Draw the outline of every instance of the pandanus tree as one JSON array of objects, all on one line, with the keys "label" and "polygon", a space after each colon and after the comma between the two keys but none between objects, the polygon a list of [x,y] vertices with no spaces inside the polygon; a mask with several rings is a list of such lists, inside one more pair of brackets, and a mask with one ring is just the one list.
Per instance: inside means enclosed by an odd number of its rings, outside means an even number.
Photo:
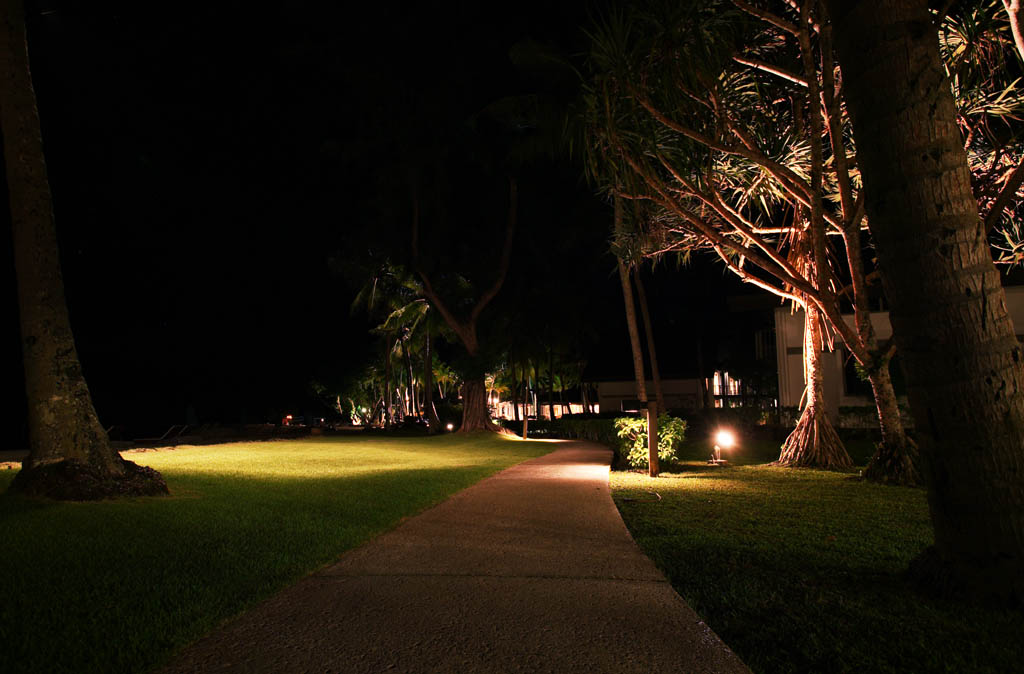
[{"label": "pandanus tree", "polygon": [[10,488],[30,495],[79,500],[131,495],[167,493],[167,487],[160,473],[125,460],[113,449],[95,411],[78,358],[66,306],[50,192],[43,151],[40,126],[29,64],[22,0],[5,0],[0,7],[0,131],[3,141],[13,237],[29,426],[30,453]]},{"label": "pandanus tree", "polygon": [[1024,88],[1024,50],[1016,39],[1020,34],[1020,16],[1015,2],[985,1],[953,3],[946,15],[935,17],[938,26],[940,55],[944,69],[952,87],[957,110],[956,122],[959,126],[971,173],[971,184],[980,215],[990,235],[997,263],[1016,266],[1024,262],[1024,233],[1020,225],[1024,212]]},{"label": "pandanus tree", "polygon": [[908,397],[916,425],[936,542],[913,566],[916,577],[932,588],[973,598],[1020,604],[1024,601],[1024,360],[986,237],[987,231],[971,186],[971,172],[952,89],[941,60],[936,28],[925,0],[889,0],[878,2],[826,1],[858,147],[857,161],[864,181],[865,207],[908,385]]},{"label": "pandanus tree", "polygon": [[[749,14],[724,3],[652,5],[631,19],[612,15],[593,33],[594,76],[588,94],[593,163],[613,180],[607,183],[620,199],[649,201],[659,209],[648,230],[649,254],[707,249],[739,278],[804,308],[807,338],[805,361],[807,386],[802,415],[780,454],[780,463],[846,469],[851,463],[826,414],[821,394],[819,362],[821,343],[838,334],[872,382],[884,442],[876,459],[882,479],[907,483],[916,481],[911,447],[905,435],[888,371],[892,346],[878,343],[870,320],[866,263],[860,234],[864,223],[861,194],[851,152],[827,35],[814,32],[810,15],[802,22],[768,21],[760,11],[738,2]],[[856,320],[851,327],[840,314],[842,296],[851,295]]]}]

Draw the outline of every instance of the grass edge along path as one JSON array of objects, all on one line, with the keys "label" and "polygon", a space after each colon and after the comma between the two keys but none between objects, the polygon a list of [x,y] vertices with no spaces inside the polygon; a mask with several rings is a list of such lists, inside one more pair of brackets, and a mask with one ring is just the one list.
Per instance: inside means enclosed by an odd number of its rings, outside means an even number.
[{"label": "grass edge along path", "polygon": [[924,490],[868,484],[851,474],[758,465],[708,466],[692,451],[656,480],[634,472],[612,472],[612,495],[635,541],[666,575],[677,591],[755,672],[1000,672],[1019,671],[1024,612],[1008,610],[993,610],[925,598],[913,591],[902,575],[910,559],[933,540]]},{"label": "grass edge along path", "polygon": [[[338,556],[480,480],[521,461],[554,451],[554,445],[481,434],[423,438],[370,436],[311,438],[295,441],[237,443],[126,454],[127,458],[163,472],[173,496],[92,503],[39,503],[4,494],[0,499],[0,574],[5,586],[0,612],[0,672],[141,672],[164,663],[176,650],[287,585],[335,560]],[[0,491],[6,491],[14,470],[0,472]]]}]

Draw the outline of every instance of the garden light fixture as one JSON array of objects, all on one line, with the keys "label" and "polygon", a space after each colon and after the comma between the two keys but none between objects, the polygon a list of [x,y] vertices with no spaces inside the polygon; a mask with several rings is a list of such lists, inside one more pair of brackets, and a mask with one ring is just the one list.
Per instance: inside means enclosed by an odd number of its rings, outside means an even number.
[{"label": "garden light fixture", "polygon": [[720,429],[715,433],[714,440],[713,453],[711,458],[708,463],[714,465],[724,465],[728,460],[722,459],[721,454],[722,450],[731,450],[736,444],[736,438],[732,431],[725,429]]}]

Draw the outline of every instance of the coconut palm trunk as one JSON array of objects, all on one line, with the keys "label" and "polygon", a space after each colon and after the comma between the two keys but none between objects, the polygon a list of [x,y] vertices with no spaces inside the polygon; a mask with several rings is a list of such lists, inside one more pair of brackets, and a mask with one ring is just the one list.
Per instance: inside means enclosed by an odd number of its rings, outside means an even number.
[{"label": "coconut palm trunk", "polygon": [[951,91],[939,57],[935,30],[925,0],[888,0],[876,2],[828,0],[866,194],[865,205],[908,387],[908,396],[915,422],[935,536],[935,545],[912,566],[918,578],[934,590],[1024,604],[1024,355],[1018,342],[975,201]]},{"label": "coconut palm trunk", "polygon": [[554,403],[554,391],[555,385],[554,362],[552,349],[549,346],[548,351],[548,375],[549,381],[548,392],[548,407],[550,420],[555,420]]},{"label": "coconut palm trunk", "polygon": [[166,485],[159,473],[123,460],[111,446],[97,416],[80,366],[67,311],[38,115],[29,65],[22,0],[5,0],[0,18],[0,128],[3,138],[12,226],[31,450],[11,488],[32,495],[63,499],[95,499],[126,494],[167,493]]},{"label": "coconut palm trunk", "polygon": [[[618,270],[623,293],[627,324],[631,346],[638,399],[647,406],[649,450],[649,475],[654,478],[660,473],[659,458],[656,450],[658,443],[656,420],[657,412],[654,413],[655,422],[651,423],[651,410],[648,404],[644,368],[643,355],[640,340],[630,275],[625,263],[620,256],[618,260]],[[614,201],[614,226],[616,234],[620,234],[623,230],[623,216],[621,200],[616,194]]]},{"label": "coconut palm trunk", "polygon": [[639,267],[634,267],[633,275],[641,312],[651,368],[652,380],[655,391],[655,395],[659,410],[664,411],[666,408],[656,350],[651,319],[644,286],[640,274]]}]

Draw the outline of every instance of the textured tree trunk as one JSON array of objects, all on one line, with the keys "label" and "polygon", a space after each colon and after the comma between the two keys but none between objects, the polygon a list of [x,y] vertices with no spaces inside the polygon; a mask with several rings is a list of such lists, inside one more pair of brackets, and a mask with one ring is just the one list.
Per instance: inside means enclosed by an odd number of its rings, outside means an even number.
[{"label": "textured tree trunk", "polygon": [[920,484],[920,475],[916,466],[917,451],[916,446],[905,434],[895,392],[893,387],[888,362],[867,377],[873,390],[882,438],[864,472],[864,478],[874,482],[912,486]]},{"label": "textured tree trunk", "polygon": [[659,410],[663,411],[666,409],[656,351],[651,319],[644,287],[638,267],[634,267],[633,273],[641,312],[651,368],[652,379],[655,391],[655,395]]},{"label": "textured tree trunk", "polygon": [[124,495],[168,493],[160,473],[123,460],[113,448],[99,422],[79,362],[67,312],[39,122],[29,67],[23,10],[20,0],[5,0],[0,15],[0,130],[3,136],[10,205],[30,437],[30,453],[11,488],[27,494],[60,499],[84,500]]},{"label": "textured tree trunk", "polygon": [[824,399],[822,383],[821,356],[823,345],[819,310],[809,301],[805,307],[804,360],[806,388],[805,393],[805,406],[796,426],[783,445],[777,464],[790,467],[811,467],[838,470],[846,470],[852,467],[852,462],[828,416]]},{"label": "textured tree trunk", "polygon": [[829,0],[865,189],[865,207],[878,254],[880,270],[908,386],[935,533],[935,546],[919,558],[912,568],[925,585],[947,593],[1024,603],[1024,412],[1022,356],[973,195],[953,99],[938,53],[936,34],[925,0],[849,1]]},{"label": "textured tree trunk", "polygon": [[491,420],[487,404],[487,391],[483,376],[476,378],[468,379],[464,381],[462,392],[463,402],[463,422],[458,432],[469,432],[483,430],[497,432],[503,432],[502,428]]}]

